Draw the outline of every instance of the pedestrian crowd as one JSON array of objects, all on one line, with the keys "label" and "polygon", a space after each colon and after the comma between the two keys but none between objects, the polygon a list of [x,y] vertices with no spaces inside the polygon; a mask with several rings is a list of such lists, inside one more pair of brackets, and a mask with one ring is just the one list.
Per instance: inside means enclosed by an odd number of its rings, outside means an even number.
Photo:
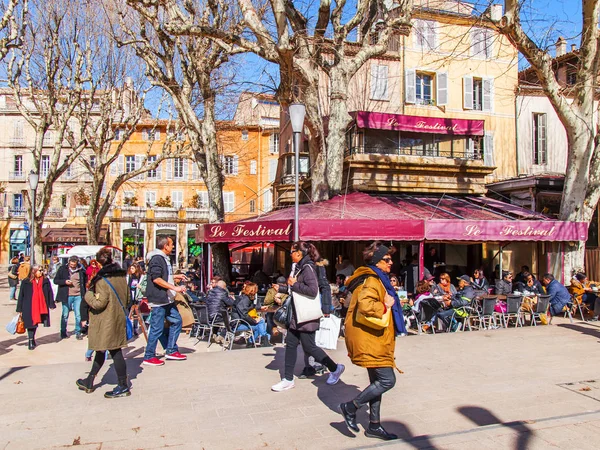
[{"label": "pedestrian crowd", "polygon": [[[318,345],[316,336],[323,318],[336,316],[343,320],[339,333],[345,338],[349,359],[355,365],[366,369],[370,384],[354,398],[341,399],[339,409],[349,430],[359,432],[355,416],[364,405],[369,407],[369,424],[365,432],[367,436],[387,440],[398,438],[381,426],[381,397],[396,384],[395,337],[406,335],[409,329],[458,331],[463,323],[461,314],[482,298],[495,298],[500,312],[508,296],[522,295],[522,312],[534,312],[537,297],[548,296],[548,315],[553,316],[578,308],[589,313],[592,320],[598,320],[600,309],[597,283],[591,282],[583,271],[576,271],[567,288],[548,273],[539,280],[524,265],[515,278],[509,271],[498,272],[494,284],[490,284],[482,269],[457,276],[454,283],[449,273],[427,268],[421,277],[417,254],[396,274],[392,273],[394,248],[377,241],[364,248],[361,267],[355,268],[347,257],[341,255],[335,263],[335,283],[330,283],[327,276],[328,264],[313,244],[301,241],[293,243],[290,249],[291,271],[287,277],[279,273],[269,276],[260,270],[249,280],[242,281],[233,276],[231,286],[220,276],[213,276],[205,291],[197,264],[187,273],[174,270],[171,259],[174,244],[169,236],[158,236],[156,248],[143,261],[127,258],[123,268],[114,260],[110,248],[102,248],[89,263],[72,255],[64,265],[54,256],[47,270],[32,264],[28,256],[14,257],[8,269],[9,298],[15,300],[28,336],[28,348],[33,351],[37,346],[35,336],[38,325],[50,326],[50,310],[61,304],[60,338],[87,339],[88,349],[84,357],[93,364],[87,376],[76,381],[77,388],[87,393],[94,393],[96,377],[108,357],[112,359],[118,382],[104,397],[111,398],[131,396],[123,350],[130,338],[147,328],[147,340],[142,365],[161,366],[167,361],[184,361],[188,357],[179,351],[177,342],[184,323],[177,303],[183,294],[192,304],[205,305],[211,328],[211,343],[223,345],[228,338],[227,327],[216,326],[226,320],[237,321],[236,331],[246,331],[245,345],[252,347],[259,345],[267,347],[283,341],[285,352],[282,378],[270,388],[276,393],[295,387],[295,369],[299,345],[303,349],[304,367],[297,377],[303,379],[328,372],[326,384],[333,386],[339,382],[345,370],[344,364],[335,361]],[[71,311],[74,315],[75,325],[71,333],[67,328]],[[164,360],[157,350],[159,342],[164,350]],[[435,251],[428,256],[435,259]]]}]

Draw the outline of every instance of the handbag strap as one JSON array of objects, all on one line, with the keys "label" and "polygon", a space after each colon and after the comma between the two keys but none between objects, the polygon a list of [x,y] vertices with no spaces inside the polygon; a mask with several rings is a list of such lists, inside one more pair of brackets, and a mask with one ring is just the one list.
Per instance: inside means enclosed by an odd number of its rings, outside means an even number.
[{"label": "handbag strap", "polygon": [[126,317],[128,317],[128,315],[124,306],[120,299],[119,295],[116,290],[112,284],[106,277],[102,277],[103,280],[108,284],[115,294],[119,303],[121,306]]}]

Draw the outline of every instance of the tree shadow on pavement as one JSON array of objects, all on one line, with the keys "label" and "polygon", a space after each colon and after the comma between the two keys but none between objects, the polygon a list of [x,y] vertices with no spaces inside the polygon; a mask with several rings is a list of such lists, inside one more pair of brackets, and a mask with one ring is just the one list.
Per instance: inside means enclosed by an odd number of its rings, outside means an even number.
[{"label": "tree shadow on pavement", "polygon": [[16,367],[12,367],[9,369],[4,373],[0,375],[0,381],[19,371],[28,367],[30,366],[18,366]]},{"label": "tree shadow on pavement", "polygon": [[461,414],[477,425],[483,427],[493,425],[498,425],[509,428],[519,433],[514,448],[516,450],[527,450],[529,442],[534,433],[532,429],[527,426],[526,422],[520,421],[504,422],[487,409],[485,408],[474,406],[464,406],[457,409]]},{"label": "tree shadow on pavement", "polygon": [[579,332],[585,335],[588,335],[600,339],[600,328],[596,325],[588,325],[584,326],[575,324],[561,324],[556,327],[564,328]]},{"label": "tree shadow on pavement", "polygon": [[28,340],[27,335],[17,335],[12,339],[0,341],[0,356],[10,353],[14,349],[10,347],[12,347],[19,344],[23,342],[27,342]]}]

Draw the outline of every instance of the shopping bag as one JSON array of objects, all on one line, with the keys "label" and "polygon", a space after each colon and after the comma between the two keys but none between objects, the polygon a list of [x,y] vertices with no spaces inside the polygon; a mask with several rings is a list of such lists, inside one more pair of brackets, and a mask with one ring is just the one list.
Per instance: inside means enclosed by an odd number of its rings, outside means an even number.
[{"label": "shopping bag", "polygon": [[340,333],[341,319],[335,316],[331,315],[328,317],[324,317],[320,319],[320,328],[316,332],[315,340],[317,345],[322,348],[331,350],[335,350],[337,347],[338,338]]},{"label": "shopping bag", "polygon": [[19,322],[20,315],[17,315],[13,317],[13,318],[5,327],[7,331],[11,334],[16,334],[17,324],[18,320]]},{"label": "shopping bag", "polygon": [[321,318],[323,316],[321,308],[321,300],[319,292],[315,298],[313,298],[299,293],[293,292],[292,295],[294,308],[296,315],[297,323],[300,324]]},{"label": "shopping bag", "polygon": [[185,296],[178,292],[175,298],[175,304],[180,315],[182,319],[182,328],[187,328],[192,326],[195,322],[194,316],[190,306]]},{"label": "shopping bag", "polygon": [[26,330],[24,322],[22,316],[20,314],[17,322],[16,333],[19,334],[24,334]]}]

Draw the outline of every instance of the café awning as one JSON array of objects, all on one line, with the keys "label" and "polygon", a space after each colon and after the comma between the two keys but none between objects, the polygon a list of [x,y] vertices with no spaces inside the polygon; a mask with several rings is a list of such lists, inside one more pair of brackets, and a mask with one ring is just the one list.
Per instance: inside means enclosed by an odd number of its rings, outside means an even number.
[{"label": "caf\u00e9 awning", "polygon": [[449,135],[484,136],[484,120],[476,120],[416,116],[365,111],[357,111],[349,114],[355,118],[356,124],[359,128],[426,133]]},{"label": "caf\u00e9 awning", "polygon": [[[55,243],[76,243],[83,244],[87,243],[87,237],[85,225],[68,225],[61,228],[42,228],[42,241],[44,244]],[[102,226],[99,238],[100,243],[102,244],[106,243],[106,237],[108,230],[108,226]]]},{"label": "caf\u00e9 awning", "polygon": [[[453,196],[375,195],[355,192],[350,194],[337,196],[327,201],[300,205],[299,235],[302,240],[324,241],[379,240],[413,241],[433,240],[442,241],[498,242],[517,241],[585,241],[587,237],[587,224],[552,220],[539,213],[484,197],[471,196],[457,197]],[[290,207],[270,212],[260,217],[242,221],[218,224],[205,224],[198,236],[198,242],[290,242],[293,237],[294,208]]]}]

